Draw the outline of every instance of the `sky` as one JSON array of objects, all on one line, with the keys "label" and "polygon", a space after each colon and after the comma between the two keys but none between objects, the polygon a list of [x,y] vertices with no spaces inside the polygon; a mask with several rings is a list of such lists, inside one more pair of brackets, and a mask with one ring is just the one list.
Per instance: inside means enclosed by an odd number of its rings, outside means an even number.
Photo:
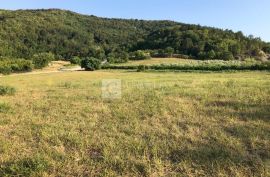
[{"label": "sky", "polygon": [[241,31],[246,35],[253,35],[260,38],[265,41],[270,42],[270,0],[0,0],[0,9],[11,9],[9,10],[24,9],[57,8],[69,10],[79,13],[93,15],[101,17],[136,19],[157,20],[172,20],[185,23],[216,27],[224,29],[230,29],[234,31]]}]

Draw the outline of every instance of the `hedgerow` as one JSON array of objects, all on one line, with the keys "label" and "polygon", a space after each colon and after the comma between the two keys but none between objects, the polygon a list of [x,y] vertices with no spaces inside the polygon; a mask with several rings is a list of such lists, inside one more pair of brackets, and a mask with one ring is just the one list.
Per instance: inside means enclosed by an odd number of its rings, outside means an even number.
[{"label": "hedgerow", "polygon": [[6,59],[0,59],[0,73],[3,74],[7,74],[19,72],[27,72],[32,71],[32,70],[34,67],[32,63],[32,61],[23,59],[10,59],[4,58]]},{"label": "hedgerow", "polygon": [[102,66],[102,69],[113,69],[134,70],[140,70],[140,68],[144,67],[146,71],[148,69],[151,70],[198,70],[213,71],[234,70],[270,70],[270,62],[253,62],[246,61],[246,62],[235,61],[225,62],[227,61],[210,62],[205,62],[191,63],[179,65],[181,64],[173,64],[165,65],[165,64],[146,66],[131,66],[111,65],[106,65]]}]

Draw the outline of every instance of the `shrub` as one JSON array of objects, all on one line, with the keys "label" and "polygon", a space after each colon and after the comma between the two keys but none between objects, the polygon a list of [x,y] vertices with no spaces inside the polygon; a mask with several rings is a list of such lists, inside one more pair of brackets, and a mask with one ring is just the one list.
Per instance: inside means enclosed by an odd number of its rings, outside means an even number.
[{"label": "shrub", "polygon": [[0,73],[4,74],[8,74],[16,72],[27,72],[32,70],[33,68],[33,66],[32,61],[23,59],[17,59],[11,58],[13,59],[7,58],[0,60]]},{"label": "shrub", "polygon": [[108,62],[111,63],[123,63],[128,62],[129,58],[129,54],[123,51],[122,52],[118,52],[110,53],[107,58]]},{"label": "shrub", "polygon": [[70,60],[71,64],[73,64],[80,65],[82,60],[81,59],[80,57],[76,56],[74,58],[73,56]]},{"label": "shrub", "polygon": [[141,72],[146,70],[147,69],[145,65],[139,65],[137,71],[137,72]]},{"label": "shrub", "polygon": [[132,58],[132,59],[137,60],[141,60],[150,59],[151,58],[150,53],[143,51],[139,50],[135,52],[134,51]]},{"label": "shrub", "polygon": [[47,66],[48,66],[49,62],[53,61],[55,58],[55,57],[52,53],[48,52],[50,53],[43,53],[35,54],[33,57],[33,63],[35,68],[37,69],[41,69]]},{"label": "shrub", "polygon": [[0,86],[0,94],[1,96],[6,95],[15,95],[13,94],[17,91],[16,90],[14,87],[6,86]]},{"label": "shrub", "polygon": [[101,68],[101,61],[95,58],[91,57],[90,58],[88,57],[84,59],[83,59],[81,63],[81,67],[83,68],[87,71],[93,71],[97,70]]}]

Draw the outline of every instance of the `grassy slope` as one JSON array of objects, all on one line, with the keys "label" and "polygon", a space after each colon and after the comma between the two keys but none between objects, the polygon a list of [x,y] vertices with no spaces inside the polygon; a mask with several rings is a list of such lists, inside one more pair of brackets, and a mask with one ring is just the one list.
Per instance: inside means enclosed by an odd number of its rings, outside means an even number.
[{"label": "grassy slope", "polygon": [[[219,176],[260,176],[266,176],[270,174],[270,125],[269,121],[270,83],[270,72],[218,73],[138,73],[123,71],[109,71],[92,72],[59,73],[23,76],[9,76],[0,78],[0,85],[9,85],[17,88],[16,96],[7,96],[1,97],[1,103],[6,103],[0,110],[0,175],[21,174],[25,176],[32,174],[64,176],[93,175],[150,175],[154,176],[179,174],[185,176]],[[123,98],[119,100],[106,101],[101,98],[101,79],[122,79],[123,89]]]}]

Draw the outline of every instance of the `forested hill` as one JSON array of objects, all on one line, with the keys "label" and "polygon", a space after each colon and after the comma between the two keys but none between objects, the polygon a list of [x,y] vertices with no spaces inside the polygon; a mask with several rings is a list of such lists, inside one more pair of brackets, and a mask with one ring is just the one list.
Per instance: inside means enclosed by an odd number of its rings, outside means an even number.
[{"label": "forested hill", "polygon": [[159,54],[170,53],[187,55],[196,58],[214,58],[228,59],[239,58],[249,56],[261,56],[265,53],[270,53],[270,45],[257,38],[251,37],[246,37],[240,32],[235,33],[231,31],[185,24],[169,21],[153,21],[133,20],[115,19],[101,18],[93,16],[87,16],[68,11],[53,9],[48,10],[20,10],[14,11],[0,10],[0,56],[7,56],[19,58],[31,58],[35,53],[51,52],[60,57],[68,59],[74,56],[84,57],[93,55],[105,58],[113,53],[124,52],[129,53],[138,50],[149,50],[153,53]]}]

